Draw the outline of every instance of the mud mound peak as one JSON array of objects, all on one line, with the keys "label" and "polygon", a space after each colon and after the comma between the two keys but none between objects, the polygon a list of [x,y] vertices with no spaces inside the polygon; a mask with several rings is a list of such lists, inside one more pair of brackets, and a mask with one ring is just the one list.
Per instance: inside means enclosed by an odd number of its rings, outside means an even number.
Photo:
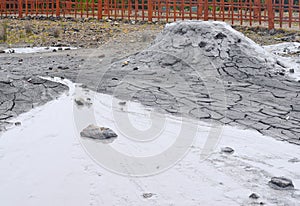
[{"label": "mud mound peak", "polygon": [[162,33],[160,33],[152,45],[149,49],[169,52],[188,61],[186,54],[193,52],[193,56],[197,56],[199,58],[208,58],[214,61],[217,66],[221,66],[221,64],[227,60],[231,60],[237,56],[241,58],[249,58],[256,64],[264,64],[266,63],[271,67],[281,68],[281,66],[276,64],[276,58],[254,42],[227,24],[222,22],[200,21],[182,21],[168,24],[166,26]]}]

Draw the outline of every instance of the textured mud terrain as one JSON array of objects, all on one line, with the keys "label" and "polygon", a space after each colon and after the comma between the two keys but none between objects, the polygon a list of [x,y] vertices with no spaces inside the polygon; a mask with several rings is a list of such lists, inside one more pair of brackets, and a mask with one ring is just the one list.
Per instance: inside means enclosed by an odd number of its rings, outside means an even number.
[{"label": "textured mud terrain", "polygon": [[132,97],[146,105],[157,107],[165,112],[183,115],[188,115],[202,120],[211,119],[221,123],[232,125],[241,125],[247,128],[252,128],[264,134],[294,143],[299,144],[300,120],[300,83],[285,76],[284,64],[268,54],[253,42],[224,24],[220,23],[207,23],[190,22],[179,24],[173,24],[167,27],[162,34],[158,36],[153,45],[146,50],[128,58],[123,64],[119,62],[111,66],[101,80],[98,91],[112,93],[120,98]]},{"label": "textured mud terrain", "polygon": [[27,76],[19,75],[8,75],[0,69],[0,132],[6,128],[4,127],[10,125],[9,119],[18,115],[24,112],[28,111],[36,106],[44,104],[49,101],[60,95],[62,91],[67,89],[67,87],[63,85],[49,81],[36,77]]},{"label": "textured mud terrain", "polygon": [[9,54],[1,53],[0,56],[0,131],[5,130],[5,128],[13,123],[11,119],[23,112],[28,111],[38,105],[43,104],[55,98],[63,92],[67,90],[66,86],[39,78],[42,77],[53,76],[58,77],[67,78],[75,82],[85,83],[91,87],[96,86],[99,82],[99,76],[104,69],[113,62],[141,50],[153,41],[157,30],[144,31],[132,32],[128,37],[125,33],[120,37],[115,37],[98,49],[72,50],[61,51],[46,53],[19,54],[13,53]]},{"label": "textured mud terrain", "polygon": [[[17,74],[33,76],[57,76],[67,78],[79,83],[83,83],[89,87],[100,92],[112,94],[123,99],[136,99],[145,105],[154,107],[163,112],[186,116],[208,121],[254,129],[264,134],[296,144],[300,144],[299,136],[300,132],[300,83],[287,77],[288,68],[284,67],[284,62],[277,61],[275,57],[271,56],[253,42],[222,23],[191,22],[179,24],[173,24],[165,29],[148,48],[142,51],[152,40],[152,35],[150,31],[142,36],[137,33],[133,40],[128,39],[121,48],[117,38],[98,49],[29,55],[0,55],[2,77],[8,77],[3,81],[9,81]],[[2,106],[6,110],[12,107]],[[119,59],[134,54],[127,58]],[[44,83],[40,86],[45,88]],[[14,100],[13,94],[10,99]]]}]

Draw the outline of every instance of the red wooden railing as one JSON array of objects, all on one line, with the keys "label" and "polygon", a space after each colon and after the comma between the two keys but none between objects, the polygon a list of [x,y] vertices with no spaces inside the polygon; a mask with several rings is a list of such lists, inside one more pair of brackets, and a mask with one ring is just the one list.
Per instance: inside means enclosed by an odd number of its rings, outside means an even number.
[{"label": "red wooden railing", "polygon": [[226,21],[235,24],[261,25],[266,26],[270,29],[283,26],[300,28],[300,0],[0,0],[0,16],[16,16],[20,17],[29,16],[39,16],[43,15],[48,16],[73,17],[91,17],[100,19],[105,18],[152,21],[172,21],[188,19],[215,20]]}]

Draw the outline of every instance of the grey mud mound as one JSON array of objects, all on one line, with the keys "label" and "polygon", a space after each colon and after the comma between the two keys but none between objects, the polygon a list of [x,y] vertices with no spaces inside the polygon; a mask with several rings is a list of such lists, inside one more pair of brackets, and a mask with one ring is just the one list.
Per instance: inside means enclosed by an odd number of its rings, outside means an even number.
[{"label": "grey mud mound", "polygon": [[212,22],[188,21],[169,24],[148,49],[142,51],[128,58],[111,65],[99,82],[98,92],[111,93],[123,99],[135,99],[148,106],[152,106],[167,113],[192,117],[201,120],[213,121],[218,123],[254,129],[264,134],[300,145],[300,83],[287,77],[288,69],[272,55],[243,35],[224,23]]},{"label": "grey mud mound", "polygon": [[0,132],[6,129],[6,126],[10,124],[11,118],[15,117],[20,114],[24,112],[28,111],[36,106],[43,104],[53,99],[59,95],[63,91],[67,89],[67,87],[58,83],[53,82],[42,79],[38,77],[31,76],[25,77],[22,75],[13,75],[8,71],[0,71]]}]

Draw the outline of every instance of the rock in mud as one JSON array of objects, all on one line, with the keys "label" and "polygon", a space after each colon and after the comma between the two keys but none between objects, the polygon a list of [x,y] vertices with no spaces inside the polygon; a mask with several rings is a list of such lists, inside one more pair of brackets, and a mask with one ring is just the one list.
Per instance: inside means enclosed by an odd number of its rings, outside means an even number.
[{"label": "rock in mud", "polygon": [[300,162],[300,159],[296,158],[291,158],[293,159],[288,160],[288,162],[295,163]]},{"label": "rock in mud", "polygon": [[21,122],[15,122],[15,126],[21,126]]},{"label": "rock in mud", "polygon": [[153,195],[153,193],[144,193],[143,196],[143,198],[148,199],[146,198],[151,198]]},{"label": "rock in mud", "polygon": [[116,138],[118,136],[112,129],[104,127],[101,127],[93,125],[89,125],[88,127],[82,130],[80,134],[82,136],[80,137],[85,137],[95,139],[103,140],[107,139]]},{"label": "rock in mud", "polygon": [[229,154],[233,154],[234,153],[234,149],[233,149],[230,147],[225,147],[221,149],[221,152]]},{"label": "rock in mud", "polygon": [[260,196],[258,194],[254,193],[252,193],[249,197],[249,198],[254,199],[259,199]]},{"label": "rock in mud", "polygon": [[83,106],[85,103],[84,99],[82,98],[77,98],[73,100],[75,101],[74,102],[79,106]]},{"label": "rock in mud", "polygon": [[120,101],[122,102],[117,103],[122,106],[126,105],[126,102],[124,101]]},{"label": "rock in mud", "polygon": [[[92,104],[91,99],[90,98],[86,98],[86,100],[80,97],[76,98],[75,97],[74,102],[79,106],[91,106]],[[64,78],[63,76],[62,79]]]},{"label": "rock in mud", "polygon": [[284,177],[272,177],[270,181],[269,182],[269,186],[274,189],[281,190],[287,190],[294,189],[294,184],[293,186],[292,180],[289,179]]}]

